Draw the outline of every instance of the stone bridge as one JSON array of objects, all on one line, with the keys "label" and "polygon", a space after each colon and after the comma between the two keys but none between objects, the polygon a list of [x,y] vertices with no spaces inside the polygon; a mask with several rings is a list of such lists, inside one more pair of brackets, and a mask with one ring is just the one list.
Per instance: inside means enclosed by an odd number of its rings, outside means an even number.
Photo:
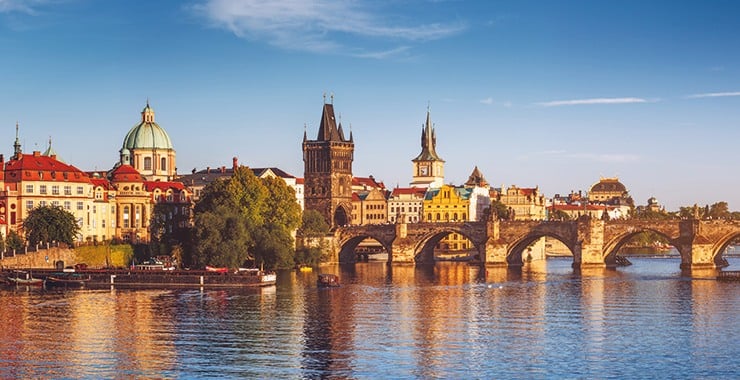
[{"label": "stone bridge", "polygon": [[721,254],[734,238],[740,237],[740,222],[720,220],[600,220],[584,216],[574,221],[501,221],[490,218],[486,221],[474,222],[406,223],[341,227],[334,231],[335,259],[341,262],[354,262],[356,258],[354,252],[359,243],[367,238],[373,239],[380,243],[389,254],[389,263],[434,262],[434,246],[449,233],[458,233],[469,239],[483,264],[495,266],[522,266],[522,254],[530,244],[543,237],[555,238],[569,248],[573,255],[573,267],[616,266],[616,252],[637,233],[652,231],[665,237],[681,254],[681,268],[716,268],[722,259]]}]

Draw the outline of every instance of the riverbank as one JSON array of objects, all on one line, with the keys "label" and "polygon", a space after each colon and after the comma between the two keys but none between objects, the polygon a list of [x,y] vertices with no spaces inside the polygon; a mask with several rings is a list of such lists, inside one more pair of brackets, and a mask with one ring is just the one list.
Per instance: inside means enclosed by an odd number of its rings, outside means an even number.
[{"label": "riverbank", "polygon": [[[178,287],[189,288],[196,287],[258,287],[276,285],[276,274],[255,270],[221,273],[196,270],[170,270],[166,271],[117,269],[102,269],[100,270],[78,270],[73,273],[85,279],[85,287],[92,288],[108,287],[112,286],[124,288],[155,288]],[[56,269],[36,268],[34,269],[24,269],[35,277],[45,279],[55,273],[60,273]],[[1,274],[8,274],[7,270]]]}]

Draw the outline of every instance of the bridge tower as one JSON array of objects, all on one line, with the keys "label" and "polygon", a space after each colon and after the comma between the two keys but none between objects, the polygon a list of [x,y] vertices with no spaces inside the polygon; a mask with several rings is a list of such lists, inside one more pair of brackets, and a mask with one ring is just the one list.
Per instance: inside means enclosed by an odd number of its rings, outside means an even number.
[{"label": "bridge tower", "polygon": [[352,132],[350,131],[349,138],[345,138],[341,123],[336,121],[333,104],[333,94],[330,103],[326,103],[325,99],[317,138],[309,141],[305,130],[302,144],[304,165],[304,195],[305,209],[319,211],[332,228],[349,224],[351,220],[352,201],[352,167],[354,148]]}]

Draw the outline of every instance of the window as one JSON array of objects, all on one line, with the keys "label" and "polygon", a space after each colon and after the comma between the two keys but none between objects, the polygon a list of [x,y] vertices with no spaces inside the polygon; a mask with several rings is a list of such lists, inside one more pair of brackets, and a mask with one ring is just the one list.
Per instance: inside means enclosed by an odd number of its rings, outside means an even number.
[{"label": "window", "polygon": [[67,185],[65,185],[64,188],[64,195],[72,195],[71,186]]},{"label": "window", "polygon": [[27,192],[25,193],[32,194],[34,191],[34,186],[32,185],[26,185],[25,191]]},{"label": "window", "polygon": [[52,195],[59,195],[59,186],[57,185],[52,185]]},{"label": "window", "polygon": [[79,195],[83,195],[84,193],[83,187],[81,186],[77,186],[76,190],[76,194]]},{"label": "window", "polygon": [[47,205],[46,201],[42,201],[44,200],[40,201],[39,202],[39,207],[45,207]]},{"label": "window", "polygon": [[125,228],[129,228],[129,217],[130,211],[129,206],[125,206],[123,210],[123,227]]},{"label": "window", "polygon": [[70,209],[71,211],[71,202],[69,201],[64,201],[64,209],[69,211]]},{"label": "window", "polygon": [[31,208],[32,210],[34,206],[34,202],[32,200],[28,200],[27,202],[26,200],[26,206],[27,210],[29,210],[30,212]]},{"label": "window", "polygon": [[166,158],[162,157],[160,161],[160,168],[162,171],[166,171],[167,169],[166,162]]},{"label": "window", "polygon": [[152,170],[152,158],[150,157],[145,157],[144,160],[144,170],[148,171]]},{"label": "window", "polygon": [[76,209],[82,211],[80,210],[84,210],[83,203],[84,202],[77,202],[76,205]]},{"label": "window", "polygon": [[39,193],[42,194],[47,194],[47,186],[45,185],[40,185],[39,188],[40,189]]},{"label": "window", "polygon": [[55,207],[58,207],[60,204],[58,200],[55,200],[51,202],[51,205]]}]

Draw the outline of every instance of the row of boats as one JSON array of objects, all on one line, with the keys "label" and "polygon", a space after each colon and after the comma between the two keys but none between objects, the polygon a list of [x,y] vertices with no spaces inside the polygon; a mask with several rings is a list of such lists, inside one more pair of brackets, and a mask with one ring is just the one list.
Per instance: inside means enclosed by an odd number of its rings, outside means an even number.
[{"label": "row of boats", "polygon": [[18,270],[14,270],[4,274],[0,279],[0,283],[4,282],[5,284],[19,286],[36,286],[50,288],[82,288],[90,280],[90,276],[83,275],[78,273],[68,272],[51,273],[42,275],[34,275],[31,271]]}]

